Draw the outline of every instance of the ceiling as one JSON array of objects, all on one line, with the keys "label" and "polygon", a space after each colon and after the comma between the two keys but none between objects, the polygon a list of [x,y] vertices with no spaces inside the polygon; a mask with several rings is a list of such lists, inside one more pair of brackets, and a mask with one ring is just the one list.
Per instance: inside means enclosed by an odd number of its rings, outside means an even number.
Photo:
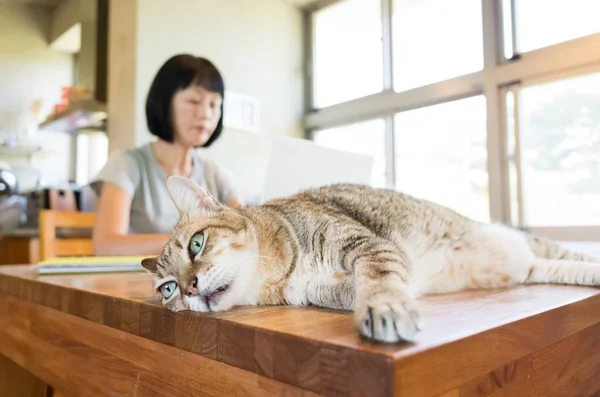
[{"label": "ceiling", "polygon": [[62,0],[0,0],[0,5],[33,5],[45,7],[52,8],[56,7]]}]

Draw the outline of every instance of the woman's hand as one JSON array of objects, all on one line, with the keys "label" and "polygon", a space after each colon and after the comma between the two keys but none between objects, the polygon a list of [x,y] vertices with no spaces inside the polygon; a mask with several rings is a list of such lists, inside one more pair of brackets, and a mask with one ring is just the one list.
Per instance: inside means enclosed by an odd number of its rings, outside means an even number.
[{"label": "woman's hand", "polygon": [[128,234],[131,204],[131,198],[120,188],[110,183],[104,183],[96,214],[96,223],[93,230],[93,242],[95,255],[100,256],[158,255],[168,240],[168,234],[138,234],[132,235]]}]

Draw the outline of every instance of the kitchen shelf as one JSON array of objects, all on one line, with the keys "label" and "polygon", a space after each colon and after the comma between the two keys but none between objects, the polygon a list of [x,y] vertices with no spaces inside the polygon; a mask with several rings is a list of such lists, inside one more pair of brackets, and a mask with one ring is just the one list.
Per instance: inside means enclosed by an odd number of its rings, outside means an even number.
[{"label": "kitchen shelf", "polygon": [[98,128],[103,129],[105,126],[105,121],[107,117],[105,104],[100,103],[94,100],[82,100],[72,102],[67,109],[63,110],[52,115],[39,125],[40,131],[50,131],[70,133],[78,133],[80,129],[85,129]]}]

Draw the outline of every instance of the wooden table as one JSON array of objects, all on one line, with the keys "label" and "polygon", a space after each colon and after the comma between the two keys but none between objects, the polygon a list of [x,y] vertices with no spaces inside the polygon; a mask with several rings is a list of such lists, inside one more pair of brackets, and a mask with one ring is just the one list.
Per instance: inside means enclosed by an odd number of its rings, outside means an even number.
[{"label": "wooden table", "polygon": [[[355,332],[350,314],[314,308],[280,307],[242,308],[219,314],[173,313],[161,308],[152,290],[149,276],[143,273],[36,277],[28,266],[2,266],[0,270],[0,353],[4,367],[14,363],[67,396],[142,396],[149,395],[190,396],[425,396],[440,397],[503,396],[590,396],[600,389],[600,290],[565,286],[531,286],[511,290],[479,291],[426,297],[421,300],[424,328],[415,343],[404,345],[379,345],[363,341]],[[0,388],[0,396],[16,395]]]}]

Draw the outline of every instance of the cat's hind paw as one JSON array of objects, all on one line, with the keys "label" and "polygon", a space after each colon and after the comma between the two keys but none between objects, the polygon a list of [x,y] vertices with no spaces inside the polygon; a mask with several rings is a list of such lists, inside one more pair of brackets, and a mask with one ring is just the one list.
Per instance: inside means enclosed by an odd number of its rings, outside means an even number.
[{"label": "cat's hind paw", "polygon": [[366,300],[365,304],[357,305],[355,312],[355,317],[356,325],[360,333],[365,337],[376,341],[388,343],[408,342],[413,340],[419,331],[421,322],[419,313],[413,300],[401,293],[381,293],[373,296]]}]

